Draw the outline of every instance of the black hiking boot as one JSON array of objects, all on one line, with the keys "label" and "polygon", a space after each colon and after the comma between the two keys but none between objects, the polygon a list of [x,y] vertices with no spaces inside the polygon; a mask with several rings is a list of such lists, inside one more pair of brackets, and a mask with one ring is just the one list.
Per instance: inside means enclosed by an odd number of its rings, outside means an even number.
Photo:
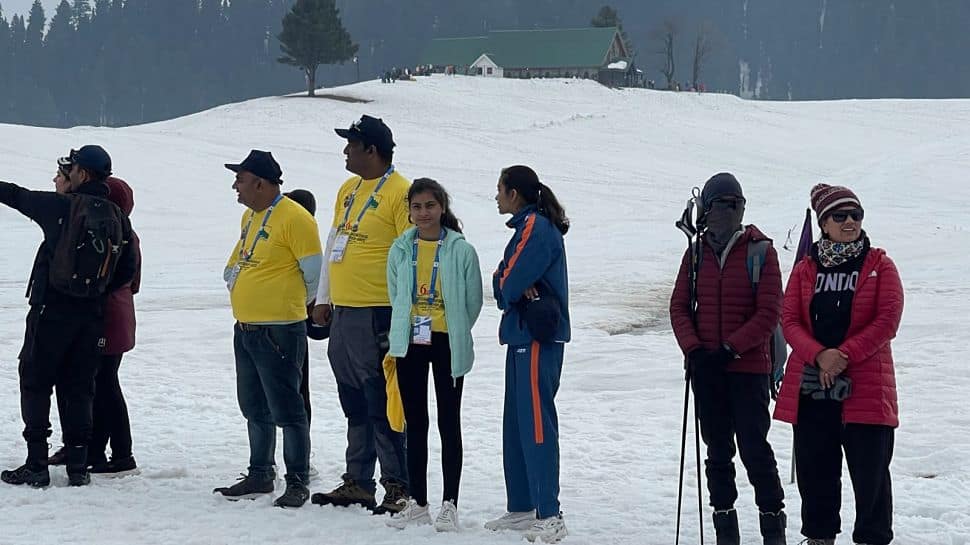
[{"label": "black hiking boot", "polygon": [[787,518],[783,510],[775,513],[761,512],[759,515],[760,528],[764,545],[787,545],[785,533]]},{"label": "black hiking boot", "polygon": [[112,476],[119,476],[132,475],[138,473],[137,465],[132,455],[126,457],[117,459],[113,458],[109,461],[104,461],[92,464],[89,469],[90,473],[99,475]]},{"label": "black hiking boot", "polygon": [[18,468],[0,473],[0,480],[6,483],[14,485],[21,485],[25,484],[37,488],[46,487],[50,485],[50,477],[47,465],[26,463]]},{"label": "black hiking boot", "polygon": [[716,545],[740,545],[740,536],[736,509],[714,511],[713,518],[716,536]]},{"label": "black hiking boot", "polygon": [[286,488],[283,494],[274,501],[274,506],[286,508],[298,508],[303,506],[310,496],[309,491],[303,480],[297,476],[286,476]]},{"label": "black hiking boot", "polygon": [[359,505],[372,510],[376,508],[376,500],[374,494],[365,490],[352,479],[344,477],[343,483],[330,492],[326,493],[316,493],[311,496],[311,503],[318,505],[332,505],[344,507],[355,505]]},{"label": "black hiking boot", "polygon": [[90,476],[88,472],[87,452],[88,450],[85,444],[80,446],[64,446],[67,452],[66,467],[70,486],[83,486],[90,483]]},{"label": "black hiking boot", "polygon": [[245,474],[241,474],[241,477],[237,483],[229,487],[221,487],[213,489],[213,493],[220,494],[229,500],[254,499],[259,496],[273,492],[274,488],[274,478],[255,478]]}]

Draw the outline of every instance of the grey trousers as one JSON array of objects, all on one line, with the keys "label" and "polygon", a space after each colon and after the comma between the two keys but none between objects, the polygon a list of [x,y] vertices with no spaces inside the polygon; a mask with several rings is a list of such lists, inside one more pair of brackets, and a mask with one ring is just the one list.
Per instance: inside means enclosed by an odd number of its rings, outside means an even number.
[{"label": "grey trousers", "polygon": [[344,307],[336,306],[333,313],[328,350],[328,356],[337,384],[342,409],[348,421],[345,479],[352,479],[371,493],[376,489],[374,477],[376,463],[380,461],[381,483],[394,482],[407,486],[408,482],[404,434],[395,432],[389,426],[386,411],[387,400],[382,362],[388,348],[387,335],[390,322],[390,307]]}]

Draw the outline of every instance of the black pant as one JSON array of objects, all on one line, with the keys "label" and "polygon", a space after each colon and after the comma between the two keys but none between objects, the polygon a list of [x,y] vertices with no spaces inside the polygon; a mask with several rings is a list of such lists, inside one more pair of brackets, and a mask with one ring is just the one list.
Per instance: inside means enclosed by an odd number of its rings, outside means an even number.
[{"label": "black pant", "polygon": [[444,487],[442,501],[450,500],[457,505],[463,454],[460,420],[460,408],[463,378],[453,379],[451,375],[451,359],[447,333],[432,333],[432,345],[409,345],[407,356],[397,359],[397,374],[406,423],[406,439],[407,461],[411,496],[420,505],[427,505],[427,477],[429,420],[428,409],[428,371],[430,362],[436,395],[438,428],[441,439],[443,482]]},{"label": "black pant", "polygon": [[770,423],[769,406],[769,376],[761,374],[728,373],[722,367],[698,369],[693,375],[693,387],[695,395],[695,409],[699,418],[702,439],[707,446],[706,473],[711,505],[716,511],[732,509],[738,495],[735,480],[736,475],[733,459],[737,449],[755,492],[755,501],[760,511],[775,513],[784,508],[784,494],[778,474],[776,461],[767,437]]},{"label": "black pant", "polygon": [[103,457],[110,438],[112,459],[118,460],[132,455],[132,440],[127,405],[119,382],[118,373],[122,358],[121,354],[102,356],[95,380],[93,431],[88,453],[88,460],[97,461]]},{"label": "black pant", "polygon": [[844,451],[856,501],[856,519],[852,537],[854,542],[878,545],[884,545],[892,542],[892,493],[889,467],[894,449],[894,428],[882,425],[842,424],[842,403],[829,400],[817,401],[803,395],[799,401],[798,422],[794,429],[795,445],[794,453],[799,491],[802,499],[802,535],[813,538],[835,538],[840,531],[842,451]]},{"label": "black pant", "polygon": [[70,446],[88,446],[92,430],[92,409],[95,385],[95,376],[100,360],[99,342],[102,336],[103,320],[99,313],[61,312],[35,305],[28,313],[24,347],[21,352],[19,365],[22,416],[25,426],[23,434],[28,443],[45,443],[51,434],[50,413],[51,395],[56,385],[59,397],[63,395],[65,411],[62,415],[62,425],[66,444]]},{"label": "black pant", "polygon": [[311,420],[311,407],[309,389],[309,345],[308,341],[304,341],[307,343],[302,370],[302,376],[300,388],[300,392],[303,399],[307,418],[308,428]]}]

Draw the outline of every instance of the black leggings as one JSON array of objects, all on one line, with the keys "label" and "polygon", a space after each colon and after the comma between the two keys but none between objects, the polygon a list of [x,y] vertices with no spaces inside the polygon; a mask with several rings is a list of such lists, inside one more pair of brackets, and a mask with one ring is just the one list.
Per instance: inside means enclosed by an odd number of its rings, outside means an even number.
[{"label": "black leggings", "polygon": [[449,500],[457,504],[463,456],[460,419],[460,408],[463,378],[453,379],[451,375],[451,359],[447,333],[432,333],[432,345],[409,345],[407,356],[397,359],[397,376],[406,420],[407,458],[411,496],[420,505],[427,505],[427,477],[429,420],[428,409],[428,372],[430,363],[435,389],[438,426],[442,446],[443,492],[442,501]]},{"label": "black leggings", "polygon": [[132,455],[132,440],[127,405],[119,382],[118,373],[123,356],[119,355],[102,355],[100,365],[95,380],[96,384],[93,408],[93,428],[91,442],[89,446],[88,459],[94,461],[104,456],[105,450],[110,439],[112,459],[118,460]]}]

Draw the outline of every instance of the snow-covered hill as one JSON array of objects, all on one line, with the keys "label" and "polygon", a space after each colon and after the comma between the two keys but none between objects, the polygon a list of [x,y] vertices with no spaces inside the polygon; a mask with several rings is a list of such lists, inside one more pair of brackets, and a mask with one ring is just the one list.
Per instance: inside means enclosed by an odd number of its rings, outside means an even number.
[{"label": "snow-covered hill", "polygon": [[[232,482],[247,463],[246,431],[235,400],[230,310],[220,271],[237,235],[240,210],[223,163],[240,161],[251,148],[271,150],[284,168],[285,187],[314,190],[326,224],[337,187],[345,178],[341,140],[332,132],[366,113],[383,117],[395,132],[397,168],[408,177],[434,177],[450,190],[469,237],[490,274],[509,235],[493,203],[499,169],[515,163],[530,164],[559,196],[574,223],[567,239],[575,341],[568,346],[559,400],[562,435],[562,502],[572,543],[666,545],[673,542],[682,392],[681,358],[666,321],[667,298],[685,241],[673,226],[691,189],[719,170],[736,173],[748,197],[746,221],[756,223],[782,247],[791,228],[801,224],[811,185],[822,180],[855,188],[867,210],[866,227],[875,245],[886,247],[901,271],[907,296],[903,325],[895,345],[901,414],[893,466],[897,544],[970,544],[970,412],[965,401],[970,385],[965,363],[967,324],[970,183],[970,101],[855,101],[816,103],[745,102],[730,96],[607,89],[591,82],[559,80],[524,81],[437,77],[389,85],[366,83],[330,91],[370,103],[304,98],[268,98],[230,105],[176,120],[131,128],[51,130],[0,125],[0,179],[50,190],[55,158],[84,143],[104,144],[114,158],[115,172],[135,187],[133,223],[143,240],[145,267],[142,292],[136,299],[139,316],[138,347],[126,357],[121,374],[129,403],[140,476],[116,480],[96,479],[89,488],[69,489],[60,469],[48,491],[0,486],[0,543],[453,543],[519,543],[518,536],[488,534],[481,523],[504,509],[500,437],[504,352],[495,341],[499,313],[489,305],[475,330],[479,359],[464,388],[465,464],[458,536],[436,535],[430,527],[400,533],[362,512],[309,506],[289,511],[272,508],[269,499],[231,504],[211,496],[211,488]],[[21,298],[40,230],[18,214],[0,207],[0,467],[13,468],[23,462],[16,358],[22,339],[26,302]],[[322,474],[311,490],[331,489],[342,473],[345,426],[322,342],[312,344],[313,461]],[[758,523],[752,493],[740,470],[742,533],[755,540]],[[770,434],[783,474],[790,468],[791,432],[779,423]],[[697,541],[693,476],[688,474],[685,543]],[[787,484],[790,542],[799,534],[799,501],[796,486]],[[432,439],[430,496],[440,490],[438,446]],[[851,497],[846,476],[844,530],[851,532]],[[784,271],[791,268],[792,253],[780,250]]]}]

